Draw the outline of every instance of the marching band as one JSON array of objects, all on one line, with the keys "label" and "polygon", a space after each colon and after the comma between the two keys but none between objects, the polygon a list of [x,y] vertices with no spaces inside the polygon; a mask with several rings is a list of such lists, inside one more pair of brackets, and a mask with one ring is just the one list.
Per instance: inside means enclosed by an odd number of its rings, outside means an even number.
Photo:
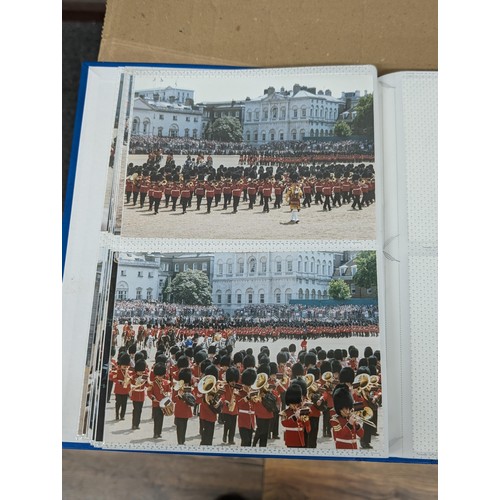
[{"label": "marching band", "polygon": [[[212,344],[209,350],[204,343],[185,348],[182,344],[167,347],[160,341],[157,346],[154,364],[148,368],[147,350],[136,351],[131,359],[130,346],[119,347],[108,381],[114,385],[116,420],[124,420],[129,397],[133,404],[131,430],[138,430],[143,423],[150,424],[141,414],[146,397],[152,402],[152,435],[154,440],[161,439],[165,419],[173,418],[169,425],[176,425],[177,445],[185,445],[188,425],[198,419],[199,446],[238,445],[244,447],[267,447],[270,441],[289,447],[316,448],[319,440],[339,449],[372,449],[372,437],[378,436],[378,411],[382,404],[380,351],[366,347],[363,358],[359,358],[359,350],[351,344],[348,351],[338,349],[326,351],[319,346],[297,351],[294,343],[278,351],[275,361],[271,360],[268,345],[262,345],[256,357],[252,348],[238,351],[232,345]],[[214,436],[221,430],[221,443]],[[323,417],[323,435],[318,438]]]}]

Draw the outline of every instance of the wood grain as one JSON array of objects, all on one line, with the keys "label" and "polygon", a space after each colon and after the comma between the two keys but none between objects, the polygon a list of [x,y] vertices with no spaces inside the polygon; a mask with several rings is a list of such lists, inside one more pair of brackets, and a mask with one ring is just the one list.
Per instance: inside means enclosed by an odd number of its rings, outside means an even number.
[{"label": "wood grain", "polygon": [[247,500],[261,499],[264,459],[208,457],[158,454],[154,453],[75,450],[63,450],[62,470],[63,492],[62,498],[71,500],[88,499],[98,500],[139,498],[168,500],[173,499],[191,500],[197,499],[215,500],[218,496],[236,492]]},{"label": "wood grain", "polygon": [[304,500],[313,499],[332,498],[336,500],[352,499],[422,499],[429,500],[437,498],[437,465],[384,463],[299,460],[285,460],[267,459],[265,465],[263,500],[299,499]]}]

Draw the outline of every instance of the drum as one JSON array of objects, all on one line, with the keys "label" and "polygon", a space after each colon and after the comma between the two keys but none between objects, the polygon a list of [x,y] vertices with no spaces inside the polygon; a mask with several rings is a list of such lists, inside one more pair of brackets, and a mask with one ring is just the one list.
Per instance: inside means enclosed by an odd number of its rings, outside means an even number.
[{"label": "drum", "polygon": [[165,416],[170,416],[173,414],[174,410],[174,404],[170,397],[167,396],[160,401],[160,407],[162,411]]}]

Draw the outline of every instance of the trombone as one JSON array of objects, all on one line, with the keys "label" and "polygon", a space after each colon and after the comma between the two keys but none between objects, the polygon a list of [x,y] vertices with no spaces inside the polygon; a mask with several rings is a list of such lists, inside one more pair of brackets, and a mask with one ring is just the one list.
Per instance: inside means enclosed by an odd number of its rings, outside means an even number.
[{"label": "trombone", "polygon": [[355,417],[358,422],[361,422],[370,426],[376,429],[378,427],[370,420],[373,416],[373,410],[370,410],[372,409],[368,407],[364,407],[360,410],[358,410],[352,409],[351,412]]}]

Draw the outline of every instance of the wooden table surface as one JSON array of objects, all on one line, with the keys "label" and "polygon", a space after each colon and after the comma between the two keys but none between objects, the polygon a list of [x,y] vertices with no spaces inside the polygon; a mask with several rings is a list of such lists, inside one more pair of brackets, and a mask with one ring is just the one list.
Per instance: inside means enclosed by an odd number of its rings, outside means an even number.
[{"label": "wooden table surface", "polygon": [[247,500],[316,499],[331,498],[336,500],[349,499],[437,499],[437,465],[369,462],[301,460],[283,459],[231,458],[169,455],[141,452],[96,451],[84,450],[62,450],[63,499],[75,500],[82,499],[104,500],[141,498],[146,499],[198,499],[215,500],[226,495],[228,500]]}]

